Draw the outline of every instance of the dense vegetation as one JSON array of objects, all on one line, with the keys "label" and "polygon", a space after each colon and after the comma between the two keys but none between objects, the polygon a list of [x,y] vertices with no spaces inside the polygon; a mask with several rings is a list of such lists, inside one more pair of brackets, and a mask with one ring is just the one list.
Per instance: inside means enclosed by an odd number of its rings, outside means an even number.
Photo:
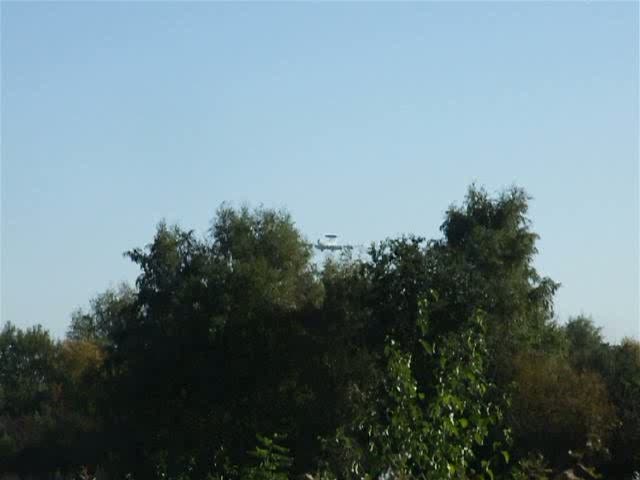
[{"label": "dense vegetation", "polygon": [[544,479],[568,469],[582,477],[630,478],[640,466],[640,344],[629,339],[610,346],[590,318],[578,317],[561,326],[554,321],[553,298],[558,284],[538,274],[533,265],[537,238],[527,217],[528,198],[522,190],[512,189],[495,198],[472,186],[463,204],[447,210],[440,239],[430,241],[412,236],[386,240],[371,246],[366,256],[343,255],[316,266],[309,246],[284,211],[220,208],[206,237],[161,223],[150,245],[126,253],[141,269],[135,286],[110,290],[91,301],[89,310],[74,312],[67,338],[58,342],[40,327],[21,330],[7,323],[0,333],[0,471],[46,477],[56,471],[85,478],[98,467],[112,479],[285,479],[307,474],[324,479],[412,478],[439,479],[493,478]]}]

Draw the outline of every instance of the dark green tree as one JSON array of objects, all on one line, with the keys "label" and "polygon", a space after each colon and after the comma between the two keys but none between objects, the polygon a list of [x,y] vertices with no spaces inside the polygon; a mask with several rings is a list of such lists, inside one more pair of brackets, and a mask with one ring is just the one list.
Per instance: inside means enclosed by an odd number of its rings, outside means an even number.
[{"label": "dark green tree", "polygon": [[7,323],[0,334],[0,470],[29,475],[73,470],[80,465],[94,462],[97,436],[97,425],[87,407],[93,403],[93,398],[81,391],[84,385],[84,372],[99,361],[91,362],[88,352],[96,349],[80,349],[78,345],[55,342],[40,325],[22,330]]},{"label": "dark green tree", "polygon": [[591,318],[584,316],[571,317],[564,328],[565,334],[567,338],[569,359],[574,367],[580,370],[591,370],[599,373],[604,376],[608,375],[612,368],[612,357],[610,353],[610,346],[604,341],[601,328],[596,326]]},{"label": "dark green tree", "polygon": [[303,325],[309,313],[317,310],[323,291],[312,264],[310,247],[297,231],[288,214],[264,209],[238,211],[223,206],[219,211],[208,238],[197,239],[193,233],[161,224],[152,245],[131,251],[128,256],[141,267],[134,305],[124,312],[123,327],[113,335],[114,343],[106,366],[110,375],[110,397],[118,397],[108,408],[116,431],[128,431],[127,440],[118,447],[113,463],[129,468],[140,477],[152,475],[155,463],[161,460],[170,476],[191,465],[194,477],[211,471],[214,452],[224,449],[234,463],[241,461],[253,444],[256,431],[280,431],[288,435],[293,445],[309,443],[303,437],[314,434],[304,426],[312,421],[314,394],[309,384],[315,378],[311,372],[314,344]]},{"label": "dark green tree", "polygon": [[510,359],[523,348],[553,351],[563,348],[562,339],[553,320],[553,296],[559,285],[536,271],[533,261],[537,252],[536,243],[538,235],[531,230],[531,222],[527,216],[529,197],[520,188],[511,188],[493,199],[484,189],[471,186],[462,205],[450,207],[441,228],[445,238],[430,243],[427,255],[427,264],[431,287],[439,293],[439,299],[434,308],[433,319],[437,329],[443,331],[455,329],[457,322],[470,316],[475,309],[481,309],[487,313],[488,344],[492,357],[491,363],[494,377],[501,386],[505,386],[514,378]]},{"label": "dark green tree", "polygon": [[[151,243],[126,254],[141,269],[134,288],[121,287],[93,298],[87,310],[74,312],[66,341],[54,342],[41,330],[24,332],[7,325],[0,338],[0,456],[26,463],[36,458],[42,472],[102,463],[114,477],[188,479],[286,478],[314,470],[333,478],[364,478],[395,474],[403,478],[478,478],[507,474],[507,462],[521,466],[514,474],[546,473],[564,462],[553,454],[611,439],[608,471],[622,477],[637,467],[637,342],[608,345],[590,319],[578,317],[561,327],[553,319],[553,295],[559,285],[535,271],[536,237],[528,217],[528,196],[516,187],[496,196],[471,186],[463,203],[446,211],[441,239],[429,241],[410,235],[373,244],[367,256],[333,255],[320,269],[314,260],[311,247],[285,211],[221,207],[205,237],[161,222]],[[509,426],[515,431],[515,446],[508,450]],[[258,436],[262,432],[279,432],[281,436]],[[550,467],[534,451],[544,451]],[[622,421],[613,429],[615,414]],[[506,399],[514,394],[512,408]]]},{"label": "dark green tree", "polygon": [[338,429],[334,437],[325,441],[325,460],[319,475],[323,478],[416,478],[445,479],[493,477],[493,469],[509,461],[508,447],[509,433],[503,430],[502,443],[489,440],[491,431],[504,428],[502,406],[489,400],[495,387],[487,378],[486,367],[487,352],[484,341],[485,325],[481,314],[463,323],[459,331],[445,336],[433,343],[427,340],[428,325],[423,308],[418,307],[419,343],[424,357],[428,357],[435,367],[431,373],[431,387],[428,392],[421,389],[412,372],[413,355],[402,348],[400,343],[387,336],[384,352],[385,365],[378,385],[362,396],[362,403],[359,413]]},{"label": "dark green tree", "polygon": [[10,323],[6,323],[0,333],[0,415],[11,415],[32,414],[39,411],[42,407],[53,395],[52,385],[59,380],[60,373],[56,367],[57,357],[57,350],[56,345],[47,332],[40,326],[29,328],[25,330],[18,329]]},{"label": "dark green tree", "polygon": [[620,422],[615,432],[610,446],[611,456],[610,464],[605,468],[607,472],[616,478],[631,478],[633,472],[640,472],[640,401],[640,343],[636,340],[628,338],[622,341],[620,345],[613,347],[613,371],[606,379],[609,387],[609,391]]},{"label": "dark green tree", "polygon": [[125,315],[125,311],[135,302],[135,291],[129,286],[123,283],[116,289],[110,289],[90,300],[90,307],[88,311],[78,309],[72,313],[70,326],[67,332],[67,339],[89,341],[103,345],[108,344],[112,341],[111,336],[122,328],[121,323]]},{"label": "dark green tree", "polygon": [[289,476],[288,472],[293,462],[288,448],[284,447],[279,444],[280,436],[266,437],[261,435],[257,435],[257,444],[255,448],[249,452],[249,456],[254,459],[254,463],[246,468],[241,477],[247,480],[288,480]]},{"label": "dark green tree", "polygon": [[572,462],[570,452],[581,452],[590,457],[588,461],[600,464],[606,456],[606,447],[617,422],[614,406],[610,400],[606,385],[601,376],[597,372],[576,370],[562,355],[552,355],[540,352],[524,352],[513,358],[516,374],[515,379],[517,387],[513,395],[513,404],[509,416],[513,425],[517,452],[525,456],[531,452],[540,452],[554,465],[568,465]]},{"label": "dark green tree", "polygon": [[630,478],[632,472],[640,470],[640,430],[640,410],[637,398],[640,398],[640,349],[637,342],[631,339],[625,339],[618,345],[611,345],[605,342],[600,329],[590,317],[579,316],[570,319],[564,328],[569,346],[568,357],[572,366],[582,372],[592,372],[598,374],[605,382],[609,397],[614,406],[618,421],[607,445],[610,455],[609,461],[598,465],[608,474],[620,478]]}]

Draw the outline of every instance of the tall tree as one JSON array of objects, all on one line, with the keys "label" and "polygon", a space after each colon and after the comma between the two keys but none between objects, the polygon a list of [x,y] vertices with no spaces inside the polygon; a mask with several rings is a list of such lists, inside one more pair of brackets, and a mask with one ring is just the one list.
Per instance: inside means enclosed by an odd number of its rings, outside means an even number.
[{"label": "tall tree", "polygon": [[135,291],[128,285],[124,283],[113,289],[109,289],[90,300],[90,307],[88,311],[78,309],[72,313],[70,326],[67,332],[67,338],[74,340],[90,341],[104,345],[111,343],[113,334],[122,328],[121,322],[125,312],[135,301]]},{"label": "tall tree", "polygon": [[609,345],[605,343],[602,334],[602,329],[596,326],[591,318],[584,316],[577,316],[569,319],[564,329],[567,338],[569,359],[574,367],[582,371],[587,370],[592,370],[604,376],[608,376],[613,368]]},{"label": "tall tree", "polygon": [[48,333],[40,326],[32,327],[25,330],[18,329],[10,323],[6,323],[0,333],[0,415],[7,414],[11,415],[30,414],[39,411],[44,404],[52,397],[52,385],[59,380],[60,373],[57,368],[57,349],[55,343]]},{"label": "tall tree", "polygon": [[617,478],[631,478],[633,472],[640,472],[640,401],[640,342],[626,337],[618,346],[613,347],[613,372],[607,378],[610,394],[615,405],[617,414],[620,421],[618,428],[615,432],[610,448],[612,456],[610,464],[607,469],[609,473]]},{"label": "tall tree", "polygon": [[430,285],[438,294],[439,299],[434,309],[433,317],[438,328],[444,331],[454,328],[459,319],[468,318],[476,308],[487,312],[489,349],[492,353],[494,373],[499,382],[506,384],[513,375],[510,359],[522,348],[553,349],[561,347],[553,320],[553,296],[559,285],[536,271],[533,261],[537,252],[536,243],[538,235],[531,230],[531,223],[527,215],[529,198],[523,190],[514,187],[493,199],[485,190],[471,186],[462,205],[450,207],[441,228],[445,238],[431,242],[427,254],[427,263],[430,274]]},{"label": "tall tree", "polygon": [[295,228],[288,214],[264,209],[253,210],[223,207],[219,211],[208,238],[198,240],[194,234],[161,224],[151,245],[129,252],[130,258],[141,267],[135,302],[124,320],[126,328],[117,334],[108,366],[113,375],[112,393],[120,399],[113,411],[117,428],[133,429],[118,455],[129,458],[123,463],[135,466],[141,476],[150,475],[158,462],[166,465],[167,472],[175,473],[194,461],[204,471],[210,469],[214,453],[223,450],[237,460],[254,445],[255,433],[269,434],[276,431],[290,435],[292,445],[302,432],[298,420],[308,417],[308,403],[313,397],[307,384],[310,378],[308,353],[313,346],[304,328],[302,314],[317,307],[323,292],[312,265],[310,247]]},{"label": "tall tree", "polygon": [[516,447],[520,453],[539,452],[556,465],[566,465],[570,460],[570,452],[581,451],[592,456],[591,461],[601,463],[606,455],[606,447],[617,422],[614,406],[610,400],[606,385],[601,376],[593,371],[579,371],[573,368],[563,356],[541,353],[524,352],[513,358],[517,388],[513,396],[513,404],[509,416],[514,429]]}]

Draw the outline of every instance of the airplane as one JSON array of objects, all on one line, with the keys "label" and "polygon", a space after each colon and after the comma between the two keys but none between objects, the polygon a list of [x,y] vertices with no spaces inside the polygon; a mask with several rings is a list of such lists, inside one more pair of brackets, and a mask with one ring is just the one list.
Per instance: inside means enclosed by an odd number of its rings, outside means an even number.
[{"label": "airplane", "polygon": [[337,235],[333,234],[325,234],[323,239],[319,239],[313,246],[322,252],[326,250],[331,251],[338,251],[353,248],[349,245],[341,245],[336,242]]}]

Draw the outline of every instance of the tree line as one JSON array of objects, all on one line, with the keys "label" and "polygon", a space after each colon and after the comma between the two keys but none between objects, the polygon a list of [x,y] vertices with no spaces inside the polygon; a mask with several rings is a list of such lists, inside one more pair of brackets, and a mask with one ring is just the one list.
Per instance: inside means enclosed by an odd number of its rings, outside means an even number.
[{"label": "tree line", "polygon": [[0,472],[51,479],[56,472],[74,478],[89,478],[98,470],[111,479],[287,479],[307,475],[317,479],[498,479],[593,478],[630,479],[640,468],[640,344],[631,338],[610,345],[590,318],[579,316],[559,325],[552,304],[559,285],[534,269],[537,236],[527,215],[529,197],[516,187],[494,196],[472,185],[462,203],[446,210],[439,239],[404,236],[373,243],[364,257],[345,252],[318,264],[309,245],[286,211],[220,207],[205,237],[161,222],[150,245],[125,253],[141,270],[134,286],[123,285],[92,298],[89,309],[74,311],[66,338],[57,341],[40,326],[20,330],[8,322],[0,333]]}]

